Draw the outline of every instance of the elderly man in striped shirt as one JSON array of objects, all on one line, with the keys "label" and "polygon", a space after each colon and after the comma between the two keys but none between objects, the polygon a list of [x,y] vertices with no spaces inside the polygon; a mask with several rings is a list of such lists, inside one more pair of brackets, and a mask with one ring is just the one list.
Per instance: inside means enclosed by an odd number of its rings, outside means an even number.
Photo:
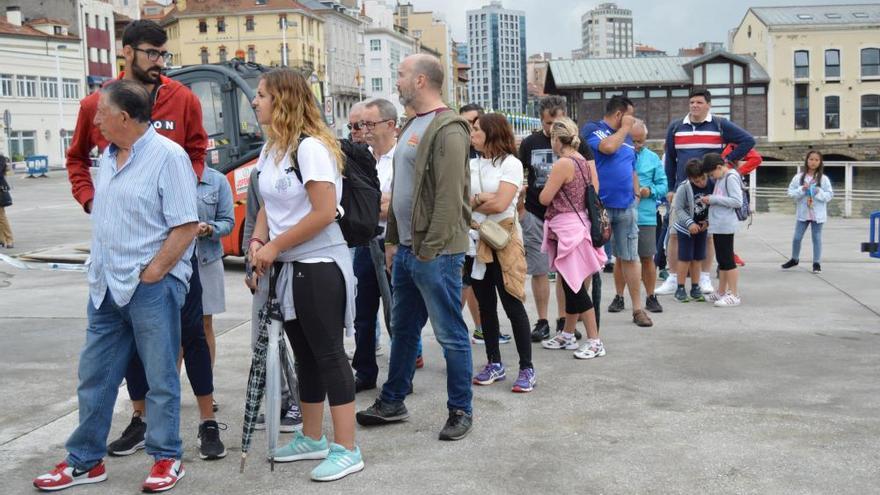
[{"label": "elderly man in striped shirt", "polygon": [[157,133],[150,124],[151,106],[150,95],[141,83],[122,80],[107,85],[102,91],[94,123],[111,143],[101,157],[91,215],[93,234],[88,278],[90,295],[86,341],[80,359],[78,397],[81,422],[66,443],[67,459],[33,481],[38,489],[50,491],[107,479],[103,459],[116,396],[129,362],[135,352],[141,356],[148,380],[146,450],[156,461],[142,488],[146,493],[171,489],[184,474],[180,434],[180,383],[176,363],[180,345],[180,314],[192,269],[189,262],[198,225],[195,176],[187,154],[179,145]]}]

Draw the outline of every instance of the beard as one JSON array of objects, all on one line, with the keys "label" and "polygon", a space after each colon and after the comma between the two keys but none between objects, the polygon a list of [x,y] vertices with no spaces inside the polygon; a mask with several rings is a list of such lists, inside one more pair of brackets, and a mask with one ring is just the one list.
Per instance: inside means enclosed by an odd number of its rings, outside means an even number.
[{"label": "beard", "polygon": [[[158,66],[153,66],[146,70],[142,69],[135,62],[132,66],[132,74],[138,81],[144,84],[161,84],[161,79],[159,75],[162,69]],[[150,74],[154,71],[158,74],[155,77]]]},{"label": "beard", "polygon": [[407,88],[398,88],[399,92],[399,101],[402,106],[406,107],[411,105],[415,99],[415,92]]}]

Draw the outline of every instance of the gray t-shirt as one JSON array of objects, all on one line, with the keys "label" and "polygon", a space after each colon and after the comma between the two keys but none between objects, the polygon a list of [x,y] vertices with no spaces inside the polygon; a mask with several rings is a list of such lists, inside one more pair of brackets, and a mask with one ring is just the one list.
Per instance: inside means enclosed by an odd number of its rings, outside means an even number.
[{"label": "gray t-shirt", "polygon": [[415,164],[418,146],[426,130],[435,117],[435,111],[424,115],[416,117],[399,138],[393,159],[394,173],[392,197],[392,206],[397,225],[400,244],[407,246],[412,246],[412,218],[414,198]]}]

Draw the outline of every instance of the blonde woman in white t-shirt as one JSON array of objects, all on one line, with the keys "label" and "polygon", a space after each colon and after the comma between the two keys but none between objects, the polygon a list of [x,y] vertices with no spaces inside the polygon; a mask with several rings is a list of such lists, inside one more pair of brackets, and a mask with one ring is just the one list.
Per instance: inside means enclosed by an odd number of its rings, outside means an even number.
[{"label": "blonde woman in white t-shirt", "polygon": [[[355,279],[350,254],[339,226],[335,221],[342,190],[343,153],[324,121],[303,75],[288,69],[274,69],[261,77],[253,103],[259,122],[267,132],[268,139],[258,161],[258,187],[263,200],[249,247],[256,275],[265,284],[271,270],[277,270],[276,292],[284,314],[284,328],[295,355],[303,418],[303,431],[295,433],[293,442],[275,451],[275,462],[324,459],[311,473],[311,479],[319,481],[336,480],[363,469],[364,465],[360,450],[355,443],[354,378],[343,348],[343,328],[353,328]],[[329,400],[334,434],[332,443],[322,433],[324,400]]]},{"label": "blonde woman in white t-shirt", "polygon": [[497,309],[497,299],[501,298],[501,304],[510,321],[519,359],[519,373],[511,391],[521,393],[530,392],[535,385],[536,377],[531,358],[530,326],[524,305],[526,268],[525,254],[517,219],[517,198],[524,174],[522,164],[516,156],[516,146],[511,127],[503,114],[492,113],[480,116],[474,124],[471,136],[472,145],[483,157],[471,159],[471,179],[470,184],[473,228],[478,231],[481,224],[493,220],[508,231],[510,240],[503,249],[494,249],[486,242],[478,239],[477,254],[471,276],[473,289],[478,302],[488,364],[472,379],[475,385],[488,385],[506,378],[506,371],[501,360],[499,341],[500,330]]}]

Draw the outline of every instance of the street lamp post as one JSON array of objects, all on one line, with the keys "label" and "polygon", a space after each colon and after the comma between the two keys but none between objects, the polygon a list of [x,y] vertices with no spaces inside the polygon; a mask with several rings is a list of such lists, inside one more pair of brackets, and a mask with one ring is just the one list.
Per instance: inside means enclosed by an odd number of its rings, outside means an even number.
[{"label": "street lamp post", "polygon": [[64,157],[65,153],[63,135],[62,136],[63,126],[63,113],[62,92],[63,88],[62,81],[62,76],[60,62],[60,50],[67,50],[67,45],[61,44],[55,46],[56,75],[57,81],[57,86],[56,90],[57,94],[58,114],[58,131],[61,162],[64,163]]}]

